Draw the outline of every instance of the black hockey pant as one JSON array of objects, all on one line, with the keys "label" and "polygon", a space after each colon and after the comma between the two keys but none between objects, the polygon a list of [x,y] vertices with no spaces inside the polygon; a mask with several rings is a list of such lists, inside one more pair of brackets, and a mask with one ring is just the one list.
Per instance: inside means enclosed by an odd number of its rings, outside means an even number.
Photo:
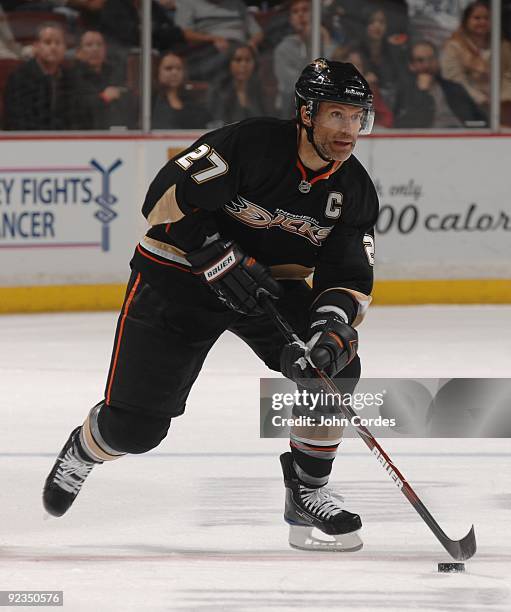
[{"label": "black hockey pant", "polygon": [[[246,342],[270,369],[279,371],[280,353],[285,341],[267,315],[253,316],[241,315],[225,307],[211,291],[190,274],[176,272],[176,280],[164,295],[149,285],[138,271],[133,270],[118,321],[105,395],[105,406],[99,411],[98,426],[104,440],[112,449],[128,453],[143,453],[157,446],[166,435],[172,418],[184,413],[187,397],[209,351],[222,333],[228,329]],[[308,325],[311,292],[305,281],[281,281],[285,294],[278,302],[278,307],[300,336],[304,336]],[[360,375],[360,363],[358,357],[338,376],[342,378],[358,379]]]}]

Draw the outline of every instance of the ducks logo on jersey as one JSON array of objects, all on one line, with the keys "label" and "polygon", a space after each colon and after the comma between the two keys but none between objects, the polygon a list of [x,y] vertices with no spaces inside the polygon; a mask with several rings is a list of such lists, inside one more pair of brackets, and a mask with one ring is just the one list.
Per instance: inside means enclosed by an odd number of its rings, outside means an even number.
[{"label": "ducks logo on jersey", "polygon": [[274,214],[242,197],[239,194],[236,201],[232,201],[224,206],[224,210],[230,215],[239,221],[254,228],[266,229],[272,227],[278,227],[284,230],[298,235],[308,240],[316,246],[320,246],[327,237],[333,228],[320,226],[317,220],[307,215],[300,215],[294,214],[279,208],[276,209]]}]

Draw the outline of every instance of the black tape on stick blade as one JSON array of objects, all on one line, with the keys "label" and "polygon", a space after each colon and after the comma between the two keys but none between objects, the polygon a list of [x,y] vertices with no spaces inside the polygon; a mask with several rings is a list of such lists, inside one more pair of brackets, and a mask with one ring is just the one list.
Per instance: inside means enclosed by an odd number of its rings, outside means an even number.
[{"label": "black tape on stick blade", "polygon": [[457,573],[465,571],[465,567],[464,563],[438,563],[438,572],[449,573]]}]

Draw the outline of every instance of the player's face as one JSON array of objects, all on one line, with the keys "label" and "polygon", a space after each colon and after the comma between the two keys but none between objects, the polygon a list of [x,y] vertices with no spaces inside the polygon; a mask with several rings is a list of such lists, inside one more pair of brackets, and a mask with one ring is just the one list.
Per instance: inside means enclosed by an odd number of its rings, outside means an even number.
[{"label": "player's face", "polygon": [[85,33],[82,38],[79,51],[79,55],[80,59],[95,68],[100,68],[104,62],[106,57],[106,46],[102,35],[98,32],[94,32],[90,31]]},{"label": "player's face", "polygon": [[325,157],[341,161],[348,159],[354,149],[361,127],[364,112],[362,108],[350,105],[322,102],[313,121],[314,129],[314,140],[317,147]]},{"label": "player's face", "polygon": [[66,48],[63,32],[59,29],[51,27],[47,27],[42,30],[37,41],[34,45],[34,50],[36,58],[44,64],[52,66],[57,66],[63,63],[65,54]]}]

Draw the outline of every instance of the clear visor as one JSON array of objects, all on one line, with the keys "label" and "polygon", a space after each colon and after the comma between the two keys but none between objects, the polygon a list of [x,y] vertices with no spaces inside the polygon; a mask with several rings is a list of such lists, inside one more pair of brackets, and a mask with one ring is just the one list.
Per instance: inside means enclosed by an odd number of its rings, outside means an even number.
[{"label": "clear visor", "polygon": [[362,135],[366,135],[371,133],[374,122],[374,111],[353,106],[350,110],[332,109],[328,112],[318,112],[314,118],[314,123],[326,128],[339,131],[346,130],[350,132],[357,131]]}]

